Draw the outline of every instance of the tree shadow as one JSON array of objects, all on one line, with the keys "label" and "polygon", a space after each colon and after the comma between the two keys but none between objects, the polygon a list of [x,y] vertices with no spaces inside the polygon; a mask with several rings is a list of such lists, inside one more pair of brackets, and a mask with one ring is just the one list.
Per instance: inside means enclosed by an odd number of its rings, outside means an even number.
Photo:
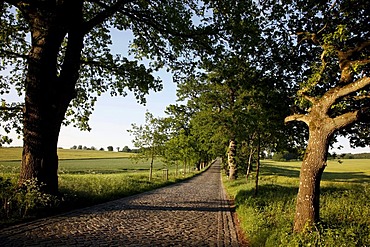
[{"label": "tree shadow", "polygon": [[251,199],[255,202],[251,203],[258,207],[262,207],[270,202],[275,201],[284,201],[294,199],[296,196],[298,191],[298,187],[290,186],[285,186],[274,184],[266,184],[264,185],[260,185],[258,190],[258,194],[254,196],[254,189],[240,190],[235,197],[235,201],[236,207],[246,203],[246,201]]},{"label": "tree shadow", "polygon": [[[342,182],[359,183],[370,182],[370,175],[363,172],[326,172],[325,170],[321,181]],[[261,171],[262,176],[271,176],[275,175],[278,176],[282,176],[292,178],[299,178],[300,167],[288,166],[282,166],[266,164],[262,164]]]},{"label": "tree shadow", "polygon": [[270,175],[270,176],[274,175],[287,177],[294,178],[299,178],[300,168],[301,167],[286,166],[282,166],[266,164],[262,164],[261,167],[261,172],[262,176],[267,175],[267,176]]},{"label": "tree shadow", "polygon": [[[235,197],[235,201],[236,207],[247,203],[260,208],[272,203],[279,203],[277,202],[283,203],[292,202],[296,199],[298,191],[298,186],[286,186],[274,184],[266,184],[264,185],[260,185],[258,190],[258,194],[254,196],[254,189],[240,190]],[[347,192],[349,188],[332,186],[328,186],[326,187],[322,187],[320,191],[321,195],[327,194],[342,193]]]},{"label": "tree shadow", "polygon": [[363,172],[325,172],[325,170],[322,179],[322,181],[327,181],[344,182],[357,183],[361,183],[370,182],[370,176]]}]

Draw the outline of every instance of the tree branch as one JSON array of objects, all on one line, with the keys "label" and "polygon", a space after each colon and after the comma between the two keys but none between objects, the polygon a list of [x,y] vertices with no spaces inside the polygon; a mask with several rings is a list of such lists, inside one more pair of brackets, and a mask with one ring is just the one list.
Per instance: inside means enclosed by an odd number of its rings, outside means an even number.
[{"label": "tree branch", "polygon": [[350,124],[354,123],[355,121],[359,119],[359,110],[355,110],[357,111],[348,112],[332,119],[333,122],[336,130],[342,129]]},{"label": "tree branch", "polygon": [[23,111],[23,108],[21,107],[9,107],[5,106],[4,108],[4,106],[0,106],[0,111]]},{"label": "tree branch", "polygon": [[107,5],[103,3],[98,0],[88,0],[89,2],[94,3],[103,8],[104,8],[104,10],[88,21],[84,23],[83,30],[84,33],[87,33],[96,26],[111,17],[117,12],[125,5],[131,2],[134,2],[134,0],[121,0],[114,4],[110,6]]},{"label": "tree branch", "polygon": [[329,108],[332,104],[334,104],[337,100],[357,91],[362,89],[370,85],[370,77],[365,76],[352,83],[349,84],[342,87],[336,87],[328,91],[321,97],[320,101]]},{"label": "tree branch", "polygon": [[316,102],[316,98],[310,96],[304,93],[303,92],[302,97],[309,101],[313,104]]},{"label": "tree branch", "polygon": [[362,66],[366,65],[370,63],[370,59],[365,59],[361,60],[357,60],[353,61],[345,60],[341,62],[339,64],[341,71],[340,83],[347,83],[353,80],[353,68],[357,66]]},{"label": "tree branch", "polygon": [[18,58],[22,58],[27,60],[29,57],[28,55],[16,53],[16,52],[6,50],[0,49],[0,54],[3,53],[8,56]]},{"label": "tree branch", "polygon": [[338,55],[339,61],[340,62],[343,60],[347,60],[355,53],[361,52],[364,49],[369,46],[370,46],[370,40],[366,40],[364,41],[355,47],[346,51],[338,51]]},{"label": "tree branch", "polygon": [[341,98],[349,94],[353,93],[366,87],[370,85],[370,77],[365,76],[350,84],[344,86],[340,88],[337,88],[336,92],[333,93],[333,96],[337,99]]},{"label": "tree branch", "polygon": [[366,95],[361,95],[352,97],[352,100],[353,98],[356,102],[357,101],[365,99],[370,99],[370,95],[368,94]]},{"label": "tree branch", "polygon": [[178,37],[187,38],[193,38],[198,36],[207,35],[217,34],[220,30],[220,29],[212,30],[211,32],[207,31],[198,32],[200,31],[198,30],[194,30],[190,33],[178,32],[174,30],[169,29],[157,22],[150,16],[142,12],[134,11],[130,11],[123,9],[120,12],[139,22],[142,22],[152,27],[158,31],[160,32],[164,32]]},{"label": "tree branch", "polygon": [[[298,38],[298,44],[302,43],[305,40],[311,40],[315,45],[319,45],[320,43],[318,39],[317,40],[317,35],[316,33],[306,32],[297,32],[296,34]],[[301,35],[302,38],[299,41],[299,39]]]},{"label": "tree branch", "polygon": [[289,116],[284,119],[284,122],[285,124],[292,121],[300,121],[306,123],[309,127],[309,117],[307,115],[303,114],[294,114],[290,116]]}]

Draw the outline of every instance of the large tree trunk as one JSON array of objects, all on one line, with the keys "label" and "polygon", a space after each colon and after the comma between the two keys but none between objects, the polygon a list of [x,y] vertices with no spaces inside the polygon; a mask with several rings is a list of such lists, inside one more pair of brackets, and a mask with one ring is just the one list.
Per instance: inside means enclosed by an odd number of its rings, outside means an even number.
[{"label": "large tree trunk", "polygon": [[[32,46],[29,54],[28,67],[25,85],[25,103],[23,121],[23,128],[24,140],[20,176],[20,183],[29,179],[37,179],[38,182],[44,184],[43,189],[46,193],[58,194],[58,179],[57,175],[58,165],[57,146],[60,128],[66,111],[69,104],[75,95],[74,87],[78,77],[80,55],[83,45],[83,34],[76,31],[73,32],[68,23],[74,18],[82,18],[74,12],[74,16],[67,21],[60,12],[56,11],[56,6],[45,4],[44,9],[34,8],[20,7],[31,28]],[[62,67],[58,74],[57,63],[60,47],[68,31],[68,43]],[[78,28],[78,21],[74,21],[74,27]]]},{"label": "large tree trunk", "polygon": [[231,139],[229,143],[228,154],[228,158],[229,176],[229,180],[235,180],[237,177],[237,172],[236,155],[236,141],[233,139]]},{"label": "large tree trunk", "polygon": [[327,156],[330,138],[331,138],[331,133],[323,127],[319,127],[315,129],[310,127],[310,134],[308,144],[301,168],[300,175],[300,184],[297,199],[294,223],[294,232],[302,232],[305,227],[310,227],[319,221],[319,211],[320,185],[321,177],[326,166]]},{"label": "large tree trunk", "polygon": [[24,118],[24,139],[20,177],[20,182],[30,179],[37,179],[38,182],[44,184],[43,190],[48,193],[57,194],[58,190],[58,182],[57,173],[58,167],[57,144],[60,127],[60,123],[58,123],[55,113],[50,110],[39,109],[27,100],[26,102]]}]

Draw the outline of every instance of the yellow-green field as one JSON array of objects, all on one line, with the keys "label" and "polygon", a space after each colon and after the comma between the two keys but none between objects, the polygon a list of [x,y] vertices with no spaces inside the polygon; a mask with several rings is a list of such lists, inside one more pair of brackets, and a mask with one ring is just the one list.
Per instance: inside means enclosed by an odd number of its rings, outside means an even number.
[{"label": "yellow-green field", "polygon": [[[136,155],[131,153],[117,152],[104,151],[92,150],[82,150],[62,149],[58,149],[58,156],[60,160],[71,159],[91,159],[114,158],[125,158],[130,157]],[[16,161],[21,160],[22,148],[18,147],[14,147],[8,148],[0,147],[0,161]]]}]

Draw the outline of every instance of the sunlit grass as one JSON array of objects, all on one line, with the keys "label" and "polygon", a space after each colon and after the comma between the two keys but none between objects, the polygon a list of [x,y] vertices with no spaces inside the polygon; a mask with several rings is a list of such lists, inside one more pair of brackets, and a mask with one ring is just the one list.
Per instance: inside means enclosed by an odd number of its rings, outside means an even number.
[{"label": "sunlit grass", "polygon": [[[184,171],[182,166],[167,165],[159,159],[155,159],[152,179],[149,182],[149,161],[130,158],[126,154],[122,153],[82,150],[59,150],[59,157],[65,157],[59,160],[59,190],[62,196],[49,210],[43,209],[39,212],[36,211],[34,215],[27,217],[44,216],[63,212],[77,208],[88,206],[147,191],[183,180],[191,177],[198,173],[191,167]],[[6,184],[6,179],[10,178],[15,188],[19,177],[20,158],[15,158],[19,153],[20,148],[0,148],[0,177],[2,177],[2,184]],[[14,217],[14,218],[5,217],[0,219],[0,228],[6,224],[18,222],[23,219]],[[8,192],[0,189],[0,201],[9,199]],[[5,212],[0,210],[0,215]],[[166,175],[168,171],[168,180]]]},{"label": "sunlit grass", "polygon": [[263,161],[261,169],[260,185],[258,195],[254,197],[254,177],[246,182],[244,176],[235,181],[229,181],[223,176],[224,183],[230,196],[235,199],[236,211],[241,222],[241,226],[246,234],[251,246],[370,246],[370,160],[344,160],[341,164],[336,161],[329,161],[328,166],[323,176],[321,194],[321,221],[316,230],[305,235],[292,235],[292,228],[296,197],[298,191],[300,162],[283,162]]},{"label": "sunlit grass", "polygon": [[132,171],[124,173],[106,174],[61,174],[59,177],[59,184],[60,192],[64,194],[68,199],[73,202],[73,208],[90,205],[116,199],[135,194],[147,191],[170,184],[177,182],[195,175],[195,172],[184,174],[178,174],[177,177],[174,170],[169,170],[169,176],[167,181],[162,170],[155,170],[151,181],[148,180],[149,171]]}]

